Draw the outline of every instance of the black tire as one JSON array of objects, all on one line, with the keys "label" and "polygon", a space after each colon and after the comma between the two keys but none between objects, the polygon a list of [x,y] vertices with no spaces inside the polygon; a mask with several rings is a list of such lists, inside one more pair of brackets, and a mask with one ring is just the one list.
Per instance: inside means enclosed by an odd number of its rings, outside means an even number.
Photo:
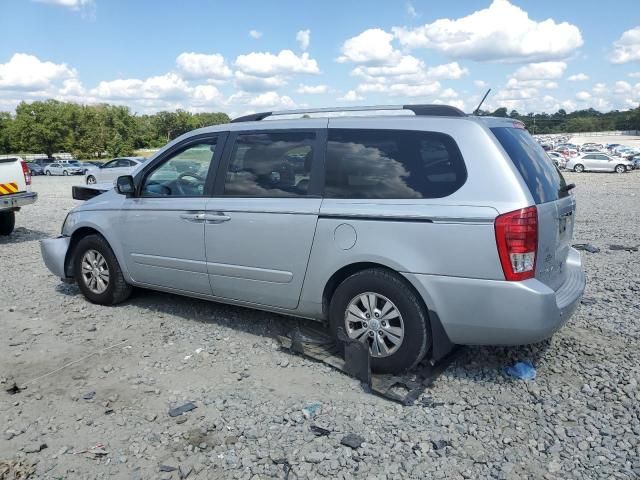
[{"label": "black tire", "polygon": [[0,211],[0,235],[6,236],[11,234],[13,232],[15,225],[15,211]]},{"label": "black tire", "polygon": [[63,176],[67,176],[69,175],[67,170],[63,170]]},{"label": "black tire", "polygon": [[620,164],[615,167],[615,172],[619,174],[626,173],[626,168],[624,165]]},{"label": "black tire", "polygon": [[91,175],[87,177],[86,182],[88,184],[95,184],[96,182],[96,180],[94,176]]},{"label": "black tire", "polygon": [[[111,248],[106,240],[100,235],[95,234],[86,236],[79,241],[74,251],[73,260],[73,273],[76,281],[82,293],[90,302],[102,305],[114,305],[122,302],[128,298],[132,292],[132,288],[125,280],[118,262]],[[81,272],[82,261],[85,253],[90,250],[94,250],[101,254],[106,261],[108,267],[109,279],[106,290],[101,293],[96,293],[91,290]]]},{"label": "black tire", "polygon": [[584,171],[584,166],[581,164],[576,164],[574,167],[574,172],[579,173],[585,172]]},{"label": "black tire", "polygon": [[339,328],[345,329],[345,314],[351,300],[357,296],[366,292],[370,292],[387,297],[396,307],[402,317],[404,325],[404,337],[398,349],[390,355],[385,357],[371,357],[371,369],[380,373],[400,373],[408,370],[416,366],[428,352],[431,346],[431,339],[428,313],[422,300],[401,276],[383,269],[374,268],[358,272],[345,279],[336,289],[330,301],[329,316],[331,329],[338,344],[337,333]]},{"label": "black tire", "polygon": [[47,171],[44,173],[48,176],[51,176],[51,171],[49,171],[51,170]]}]

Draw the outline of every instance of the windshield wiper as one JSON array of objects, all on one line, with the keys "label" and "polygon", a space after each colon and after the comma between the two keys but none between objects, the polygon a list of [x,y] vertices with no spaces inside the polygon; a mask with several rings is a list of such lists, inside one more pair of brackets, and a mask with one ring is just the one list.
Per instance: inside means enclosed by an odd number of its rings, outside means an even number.
[{"label": "windshield wiper", "polygon": [[576,187],[577,186],[573,183],[569,183],[571,184],[567,184],[559,189],[560,193],[564,193],[569,191]]}]

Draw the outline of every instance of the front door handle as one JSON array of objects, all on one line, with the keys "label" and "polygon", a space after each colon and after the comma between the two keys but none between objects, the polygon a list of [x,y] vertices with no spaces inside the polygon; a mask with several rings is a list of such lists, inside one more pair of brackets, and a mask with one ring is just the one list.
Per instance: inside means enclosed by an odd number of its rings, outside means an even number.
[{"label": "front door handle", "polygon": [[232,219],[228,216],[222,213],[218,213],[216,214],[204,214],[203,218],[205,222],[214,224],[226,222]]},{"label": "front door handle", "polygon": [[181,214],[180,217],[183,220],[190,222],[199,223],[203,223],[205,220],[205,214],[203,213],[199,213],[195,214]]}]

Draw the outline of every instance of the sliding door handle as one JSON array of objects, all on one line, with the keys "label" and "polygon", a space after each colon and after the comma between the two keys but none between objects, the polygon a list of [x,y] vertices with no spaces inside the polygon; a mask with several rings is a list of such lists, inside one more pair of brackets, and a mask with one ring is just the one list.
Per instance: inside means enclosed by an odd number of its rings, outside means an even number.
[{"label": "sliding door handle", "polygon": [[221,213],[218,214],[205,214],[204,216],[204,220],[208,223],[214,224],[226,222],[232,219],[228,216]]}]

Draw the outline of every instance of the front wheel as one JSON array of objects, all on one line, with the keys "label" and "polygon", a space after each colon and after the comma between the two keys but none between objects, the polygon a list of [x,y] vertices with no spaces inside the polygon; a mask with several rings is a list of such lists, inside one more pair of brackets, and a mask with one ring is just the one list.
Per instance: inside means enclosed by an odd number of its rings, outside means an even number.
[{"label": "front wheel", "polygon": [[51,171],[47,171],[44,173],[48,176],[51,176]]},{"label": "front wheel", "polygon": [[623,165],[617,165],[615,168],[615,172],[621,174],[626,172],[626,167]]},{"label": "front wheel", "polygon": [[374,371],[382,373],[399,373],[411,369],[421,361],[430,348],[431,342],[428,315],[422,300],[406,282],[395,273],[382,269],[367,269],[350,276],[338,286],[331,299],[329,315],[332,332],[337,339],[338,328],[342,328],[347,336],[368,346],[371,357],[371,366]]},{"label": "front wheel", "polygon": [[584,171],[584,166],[581,164],[576,164],[574,167],[574,172],[579,173],[585,172]]},{"label": "front wheel", "polygon": [[96,182],[96,180],[94,176],[91,175],[87,177],[86,182],[88,184],[95,184]]},{"label": "front wheel", "polygon": [[102,305],[112,305],[122,302],[130,296],[132,289],[126,282],[114,253],[105,239],[99,235],[89,235],[79,241],[74,252],[73,261],[73,270],[75,279],[82,293],[90,302]]},{"label": "front wheel", "polygon": [[0,211],[0,235],[4,236],[9,235],[13,232],[15,224],[15,212],[10,210],[11,211]]},{"label": "front wheel", "polygon": [[67,170],[63,170],[63,176],[68,176],[68,172]]}]

